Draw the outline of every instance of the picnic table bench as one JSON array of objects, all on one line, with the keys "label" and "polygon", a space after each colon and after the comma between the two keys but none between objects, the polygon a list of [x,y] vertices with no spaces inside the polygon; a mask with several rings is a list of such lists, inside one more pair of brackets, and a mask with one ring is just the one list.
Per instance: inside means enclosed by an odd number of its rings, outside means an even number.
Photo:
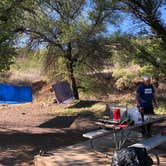
[{"label": "picnic table bench", "polygon": [[161,144],[163,144],[166,140],[166,135],[156,134],[158,135],[155,135],[149,138],[145,139],[138,143],[136,143],[132,145],[128,146],[131,147],[137,147],[144,148],[148,151],[149,151],[158,146]]},{"label": "picnic table bench", "polygon": [[157,155],[156,151],[153,150],[154,148],[164,143],[165,141],[166,143],[166,135],[156,134],[158,135],[155,135],[149,138],[145,139],[138,143],[136,143],[132,145],[128,146],[131,147],[145,148],[147,152],[151,151],[152,153],[153,154],[154,154],[157,160],[157,165],[159,166],[160,164],[160,162],[158,154]]}]

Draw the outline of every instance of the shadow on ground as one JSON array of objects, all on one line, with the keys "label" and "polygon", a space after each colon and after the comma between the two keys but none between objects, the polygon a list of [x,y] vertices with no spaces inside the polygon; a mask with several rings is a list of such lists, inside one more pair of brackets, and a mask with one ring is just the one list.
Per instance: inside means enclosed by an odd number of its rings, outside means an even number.
[{"label": "shadow on ground", "polygon": [[[93,129],[95,127],[92,125],[88,125],[89,121],[85,118],[81,119],[80,117],[74,116],[59,116],[55,118],[41,124],[39,129],[39,127],[35,128],[37,132],[38,133],[33,133],[33,127],[32,129],[32,133],[30,127],[27,133],[25,129],[24,130],[16,129],[11,129],[7,127],[0,126],[0,165],[9,166],[21,166],[23,165],[28,166],[32,166],[33,164],[33,160],[35,155],[40,154],[44,155],[48,153],[48,151],[55,150],[55,149],[75,144],[84,140],[86,139],[82,137],[83,133]],[[42,127],[44,128],[46,129],[42,129]]]},{"label": "shadow on ground", "polygon": [[91,107],[95,104],[100,102],[101,101],[87,100],[82,100],[77,103],[67,108],[78,108]]},{"label": "shadow on ground", "polygon": [[39,127],[44,128],[66,128],[70,127],[70,126],[77,117],[78,116],[58,116],[46,122],[39,125]]},{"label": "shadow on ground", "polygon": [[64,131],[60,133],[56,133],[36,134],[30,134],[19,132],[14,132],[16,133],[11,132],[5,133],[0,133],[0,164],[7,166],[16,166],[24,165],[28,166],[33,165],[33,160],[35,155],[40,154],[44,154],[49,151],[57,148],[66,146],[74,144],[84,140],[83,136],[82,138],[83,131],[71,130],[70,131],[64,130]]}]

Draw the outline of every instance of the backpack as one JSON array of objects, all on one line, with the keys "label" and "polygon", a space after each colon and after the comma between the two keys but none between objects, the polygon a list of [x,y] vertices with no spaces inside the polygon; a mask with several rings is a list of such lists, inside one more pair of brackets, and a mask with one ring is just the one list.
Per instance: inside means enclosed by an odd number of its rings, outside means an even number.
[{"label": "backpack", "polygon": [[153,164],[153,160],[149,157],[145,148],[129,147],[128,148],[124,148],[120,150],[115,152],[113,156],[111,165],[114,166],[151,166]]}]

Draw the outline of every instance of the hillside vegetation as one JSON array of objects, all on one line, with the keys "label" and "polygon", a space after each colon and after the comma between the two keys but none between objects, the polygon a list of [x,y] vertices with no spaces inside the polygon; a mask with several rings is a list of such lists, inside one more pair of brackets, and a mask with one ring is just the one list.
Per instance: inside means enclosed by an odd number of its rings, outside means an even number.
[{"label": "hillside vegetation", "polygon": [[[125,87],[119,86],[123,88],[121,90],[115,85],[122,80],[118,79],[121,74],[124,76],[119,78],[126,81],[128,76],[132,78],[132,69],[137,70],[141,67],[132,65],[129,70],[130,72],[126,74],[122,71],[116,74],[114,71],[118,71],[117,67],[108,69],[108,68],[100,72],[96,73],[88,73],[82,77],[85,77],[79,82],[79,86],[80,100],[76,100],[75,102],[68,106],[64,108],[55,103],[55,97],[54,93],[52,89],[52,84],[57,83],[55,82],[61,80],[51,80],[49,74],[45,73],[42,66],[43,66],[44,57],[42,57],[36,54],[34,55],[26,55],[22,55],[17,57],[15,64],[11,66],[11,70],[8,72],[6,78],[5,75],[2,81],[9,84],[22,85],[31,85],[33,88],[33,100],[34,108],[36,104],[40,104],[48,109],[48,114],[65,115],[75,115],[79,114],[84,115],[90,115],[99,116],[101,112],[106,108],[104,103],[109,102],[113,104],[120,105],[124,105],[135,106],[135,92],[136,86],[139,81],[137,73],[135,71],[134,75],[137,75],[133,79],[126,83]],[[156,90],[157,97],[159,104],[159,108],[155,108],[157,113],[166,113],[166,87],[164,82],[159,82],[158,88]]]}]

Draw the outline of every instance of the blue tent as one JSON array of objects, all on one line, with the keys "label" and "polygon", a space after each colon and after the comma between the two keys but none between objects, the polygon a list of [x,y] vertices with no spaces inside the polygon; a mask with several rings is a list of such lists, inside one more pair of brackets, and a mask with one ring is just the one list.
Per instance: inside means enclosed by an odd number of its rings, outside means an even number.
[{"label": "blue tent", "polygon": [[16,86],[4,84],[0,84],[0,104],[16,104],[28,102],[32,102],[32,87],[28,86]]}]

